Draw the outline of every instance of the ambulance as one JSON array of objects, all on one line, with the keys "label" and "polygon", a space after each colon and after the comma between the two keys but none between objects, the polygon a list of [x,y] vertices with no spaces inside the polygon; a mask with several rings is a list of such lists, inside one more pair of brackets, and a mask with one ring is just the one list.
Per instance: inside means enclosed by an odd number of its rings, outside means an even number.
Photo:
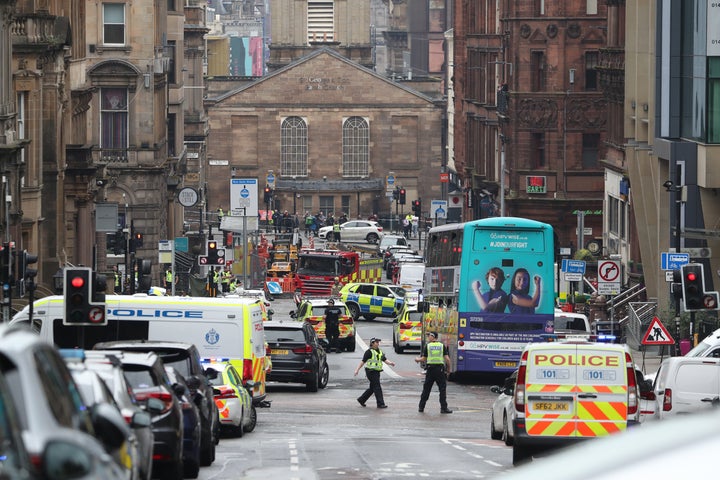
[{"label": "ambulance", "polygon": [[517,465],[528,460],[534,452],[562,446],[586,439],[598,437],[624,431],[636,415],[639,401],[636,379],[631,354],[625,345],[598,343],[582,340],[528,344],[522,354],[514,394],[515,418],[513,422],[514,431],[513,464]]},{"label": "ambulance", "polygon": [[253,297],[218,298],[194,297],[150,296],[143,294],[129,295],[106,295],[106,311],[107,325],[64,325],[64,296],[48,296],[34,302],[32,320],[28,305],[11,319],[10,325],[26,325],[47,341],[54,344],[59,348],[74,348],[91,349],[97,342],[136,339],[185,342],[195,344],[202,358],[220,361],[229,361],[243,377],[243,382],[253,381],[253,401],[260,404],[265,398],[266,352],[263,323],[265,312],[261,300]]}]

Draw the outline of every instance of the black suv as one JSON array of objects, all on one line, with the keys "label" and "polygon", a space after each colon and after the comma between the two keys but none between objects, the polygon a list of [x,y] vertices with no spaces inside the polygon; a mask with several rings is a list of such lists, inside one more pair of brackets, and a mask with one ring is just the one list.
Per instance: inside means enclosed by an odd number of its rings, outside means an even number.
[{"label": "black suv", "polygon": [[219,440],[220,426],[218,410],[214,398],[213,388],[209,381],[208,376],[215,376],[219,373],[213,370],[207,372],[203,369],[199,352],[195,345],[182,342],[136,340],[132,341],[122,341],[102,342],[95,345],[94,349],[103,349],[142,352],[155,352],[162,358],[164,365],[173,367],[184,377],[190,389],[201,394],[196,396],[196,401],[201,417],[201,439],[200,462],[202,466],[211,465],[215,458],[215,447]]},{"label": "black suv", "polygon": [[153,473],[166,480],[183,478],[184,471],[183,458],[183,415],[180,404],[160,357],[156,353],[133,352],[109,350],[86,351],[85,363],[119,361],[136,398],[141,402],[145,402],[152,417],[152,428],[154,436],[153,451]]},{"label": "black suv", "polygon": [[329,369],[325,352],[313,327],[306,322],[288,321],[264,321],[265,338],[271,351],[272,368],[267,377],[268,381],[299,383],[305,383],[307,390],[313,392],[326,387],[329,379]]}]

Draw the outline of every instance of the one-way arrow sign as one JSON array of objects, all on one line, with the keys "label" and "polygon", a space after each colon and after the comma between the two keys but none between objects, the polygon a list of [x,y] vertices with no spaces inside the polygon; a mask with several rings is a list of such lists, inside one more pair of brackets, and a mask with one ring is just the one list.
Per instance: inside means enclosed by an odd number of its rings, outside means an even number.
[{"label": "one-way arrow sign", "polygon": [[654,317],[648,329],[643,337],[642,344],[647,345],[671,345],[675,343],[673,338],[658,317]]}]

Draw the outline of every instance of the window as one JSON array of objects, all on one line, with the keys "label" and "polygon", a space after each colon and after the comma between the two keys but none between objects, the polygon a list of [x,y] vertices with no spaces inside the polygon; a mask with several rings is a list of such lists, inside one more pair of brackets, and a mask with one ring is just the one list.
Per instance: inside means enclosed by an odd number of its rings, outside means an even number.
[{"label": "window", "polygon": [[600,134],[583,134],[582,161],[582,168],[596,168],[598,164],[598,151],[600,138]]},{"label": "window", "polygon": [[301,117],[288,117],[282,121],[281,128],[281,170],[284,177],[307,176],[307,124]]},{"label": "window", "polygon": [[531,91],[543,91],[545,88],[545,65],[544,52],[540,51],[533,51],[531,54]]},{"label": "window", "polygon": [[335,212],[335,208],[334,197],[330,196],[320,196],[319,200],[320,202],[320,212],[322,212],[326,215],[330,213]]},{"label": "window", "polygon": [[586,7],[586,14],[589,15],[597,15],[598,13],[598,1],[596,0],[587,0]]},{"label": "window", "polygon": [[545,0],[535,0],[535,14],[538,15],[545,15]]},{"label": "window", "polygon": [[585,52],[585,90],[597,90],[598,84],[598,71],[596,70],[598,63],[598,52],[594,51],[595,52]]},{"label": "window", "polygon": [[104,159],[113,161],[123,160],[127,160],[128,132],[128,107],[127,100],[128,96],[127,89],[121,88],[101,88],[101,109],[100,128],[101,132],[100,139],[100,146],[103,151],[102,155]]},{"label": "window", "polygon": [[167,132],[168,156],[172,157],[176,156],[176,139],[177,117],[175,113],[169,113],[167,121]]},{"label": "window", "polygon": [[350,117],[344,121],[343,128],[343,177],[364,177],[369,175],[369,133],[368,122],[361,117]]},{"label": "window", "polygon": [[708,57],[709,64],[708,67],[708,87],[707,95],[708,103],[707,108],[708,120],[707,143],[720,143],[720,58],[716,57]]},{"label": "window", "polygon": [[177,84],[176,77],[176,41],[172,40],[168,40],[167,43],[166,50],[169,56],[169,61],[167,75],[167,79],[169,84]]},{"label": "window", "polygon": [[308,34],[308,43],[327,42],[334,42],[334,1],[308,0],[307,22]]},{"label": "window", "polygon": [[125,45],[125,8],[124,4],[118,3],[107,3],[103,5],[103,44],[108,45]]},{"label": "window", "polygon": [[532,133],[532,140],[531,163],[531,168],[540,168],[546,166],[545,161],[545,133]]}]

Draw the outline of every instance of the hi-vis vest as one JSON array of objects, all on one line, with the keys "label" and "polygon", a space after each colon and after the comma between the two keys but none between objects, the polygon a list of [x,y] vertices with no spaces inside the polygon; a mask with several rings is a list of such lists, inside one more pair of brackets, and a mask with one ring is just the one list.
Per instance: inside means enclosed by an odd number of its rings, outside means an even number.
[{"label": "hi-vis vest", "polygon": [[173,277],[172,273],[173,272],[169,270],[166,272],[166,276],[165,278],[166,282],[172,282]]},{"label": "hi-vis vest", "polygon": [[340,225],[339,223],[335,223],[333,226],[333,231],[336,232],[340,232],[341,230]]},{"label": "hi-vis vest", "polygon": [[382,362],[382,358],[383,354],[379,349],[375,350],[376,349],[371,349],[371,358],[366,362],[365,367],[366,369],[379,371],[383,370]]},{"label": "hi-vis vest", "polygon": [[443,343],[439,342],[429,342],[427,346],[428,355],[426,363],[428,365],[444,365],[444,354],[443,356],[444,347]]}]

